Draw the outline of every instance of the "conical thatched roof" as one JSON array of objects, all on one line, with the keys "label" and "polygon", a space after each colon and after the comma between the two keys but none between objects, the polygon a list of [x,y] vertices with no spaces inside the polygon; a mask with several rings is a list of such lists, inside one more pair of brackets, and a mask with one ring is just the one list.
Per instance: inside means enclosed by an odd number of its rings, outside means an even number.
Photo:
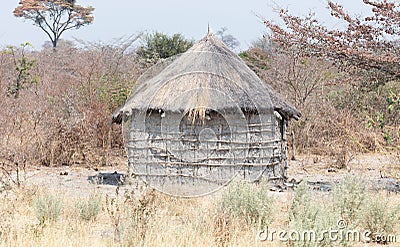
[{"label": "conical thatched roof", "polygon": [[195,109],[210,109],[219,110],[240,109],[244,111],[262,112],[275,110],[288,119],[293,118],[297,119],[301,116],[300,112],[288,104],[269,86],[265,83],[235,54],[221,41],[214,37],[211,32],[186,52],[177,56],[163,61],[152,67],[140,77],[136,87],[124,106],[117,110],[113,116],[113,122],[121,122],[123,114],[130,115],[132,110],[145,111],[149,109],[176,112],[188,112]]}]

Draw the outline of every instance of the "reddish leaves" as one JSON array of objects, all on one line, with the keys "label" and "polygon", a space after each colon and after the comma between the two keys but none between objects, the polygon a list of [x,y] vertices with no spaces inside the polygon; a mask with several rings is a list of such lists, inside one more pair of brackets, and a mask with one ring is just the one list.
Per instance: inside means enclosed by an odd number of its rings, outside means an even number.
[{"label": "reddish leaves", "polygon": [[298,17],[291,14],[286,10],[280,10],[280,16],[284,23],[284,27],[279,26],[268,20],[264,20],[265,25],[272,31],[273,36],[273,40],[279,44],[284,48],[295,48],[303,55],[324,57],[336,61],[337,64],[350,71],[375,71],[375,74],[379,74],[378,79],[379,83],[384,83],[389,80],[400,79],[400,54],[397,40],[400,34],[400,3],[396,2],[390,2],[386,0],[363,0],[364,4],[370,6],[373,14],[363,18],[353,17],[348,14],[342,6],[329,0],[328,5],[331,15],[347,24],[347,28],[343,30],[330,30],[319,22],[312,13],[303,18]]}]

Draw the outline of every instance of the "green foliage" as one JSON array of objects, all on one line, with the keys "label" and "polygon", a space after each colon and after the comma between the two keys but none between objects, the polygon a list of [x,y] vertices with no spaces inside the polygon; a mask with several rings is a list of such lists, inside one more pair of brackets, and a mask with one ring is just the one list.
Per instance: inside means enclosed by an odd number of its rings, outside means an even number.
[{"label": "green foliage", "polygon": [[117,80],[120,78],[110,78],[110,80],[102,84],[99,88],[99,92],[101,101],[105,103],[110,111],[112,111],[116,109],[120,106],[124,104],[130,93],[130,89],[133,85],[133,83],[122,81],[124,80]]},{"label": "green foliage", "polygon": [[368,203],[364,204],[362,217],[361,218],[364,225],[365,229],[369,230],[371,234],[369,237],[373,240],[380,240],[376,237],[383,236],[387,236],[394,233],[395,226],[396,226],[400,218],[400,207],[398,206],[393,208],[388,206],[388,199],[383,199],[378,196],[369,199]]},{"label": "green foliage", "polygon": [[[329,236],[324,232],[333,229],[339,229],[337,223],[340,218],[338,214],[331,208],[329,204],[324,204],[314,201],[306,181],[302,181],[296,189],[289,212],[289,219],[288,232],[293,232],[298,233],[298,237],[299,241],[290,241],[291,246],[332,246]],[[347,243],[346,239],[340,239],[339,245],[344,247]]]},{"label": "green foliage", "polygon": [[341,219],[345,220],[349,223],[356,224],[362,209],[362,206],[365,201],[366,197],[365,186],[361,180],[353,176],[346,176],[342,181],[333,187],[332,196],[332,200],[334,209],[340,214]]},{"label": "green foliage", "polygon": [[50,194],[46,194],[36,198],[33,202],[33,206],[36,216],[40,223],[41,224],[43,224],[47,222],[53,222],[57,220],[61,213],[62,206],[62,202],[60,198],[57,197]]},{"label": "green foliage", "polygon": [[388,146],[389,145],[392,143],[392,139],[391,135],[388,131],[384,131],[383,134],[383,138]]},{"label": "green foliage", "polygon": [[399,142],[399,135],[396,126],[398,126],[400,121],[400,87],[398,82],[391,83],[387,83],[378,87],[373,91],[360,90],[357,86],[344,87],[335,91],[330,92],[327,96],[327,98],[338,110],[347,110],[351,112],[356,119],[364,119],[366,128],[373,129],[378,133],[380,133],[385,145],[398,144]]},{"label": "green foliage", "polygon": [[[14,68],[14,77],[12,83],[8,85],[7,90],[8,95],[15,97],[13,98],[18,98],[21,90],[28,87],[33,84],[37,84],[39,81],[39,77],[32,74],[32,69],[36,68],[37,64],[36,60],[28,57],[25,52],[27,47],[32,46],[28,42],[21,45],[21,49],[19,50],[13,46],[8,46],[7,51],[11,56]],[[20,50],[20,54],[16,53]]]},{"label": "green foliage", "polygon": [[251,184],[247,182],[242,181],[240,182],[233,182],[223,193],[221,198],[218,202],[217,208],[225,215],[244,220],[249,224],[253,226],[263,227],[272,222],[274,199],[269,194],[268,196],[269,188],[267,182],[263,181],[258,185]]},{"label": "green foliage", "polygon": [[400,92],[396,93],[394,89],[390,89],[389,92],[389,93],[386,99],[388,106],[388,111],[389,113],[393,113],[394,110],[395,112],[396,107],[399,111],[400,109]]},{"label": "green foliage", "polygon": [[143,45],[138,49],[137,53],[139,57],[149,63],[156,63],[159,59],[163,59],[182,53],[186,51],[193,45],[193,41],[185,38],[180,34],[174,34],[170,36],[166,34],[158,32],[156,32],[145,35],[143,41]]},{"label": "green foliage", "polygon": [[88,198],[79,200],[76,204],[76,208],[78,209],[79,213],[81,219],[88,221],[94,221],[99,213],[102,207],[102,199],[101,195],[97,193],[92,193],[94,194],[90,194]]}]

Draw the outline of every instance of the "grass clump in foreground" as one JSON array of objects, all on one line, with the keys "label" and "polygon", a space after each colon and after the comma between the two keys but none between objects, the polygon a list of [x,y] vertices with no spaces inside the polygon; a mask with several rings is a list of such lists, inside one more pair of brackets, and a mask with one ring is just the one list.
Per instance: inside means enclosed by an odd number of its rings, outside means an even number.
[{"label": "grass clump in foreground", "polygon": [[[315,199],[306,182],[302,182],[295,190],[288,216],[289,216],[288,232],[293,232],[298,233],[299,241],[289,241],[292,246],[350,246],[356,242],[361,240],[365,242],[374,242],[387,244],[390,239],[379,237],[393,235],[398,224],[399,218],[399,206],[390,206],[389,201],[378,196],[367,193],[362,180],[353,176],[346,176],[343,180],[334,186],[332,191],[325,200]],[[337,236],[333,241],[325,231],[334,230],[345,234]],[[354,235],[349,233],[356,231],[361,235],[360,239],[354,239]],[[368,236],[362,236],[361,233],[369,232]]]},{"label": "grass clump in foreground", "polygon": [[147,232],[154,223],[157,224],[154,220],[155,215],[160,203],[159,196],[153,189],[145,190],[138,198],[132,197],[126,197],[125,202],[126,206],[128,206],[126,214],[128,218],[125,223],[124,236],[124,243],[128,246],[143,245],[144,242],[145,244]]},{"label": "grass clump in foreground", "polygon": [[102,197],[100,194],[96,193],[91,193],[88,198],[77,201],[75,205],[79,213],[81,219],[85,220],[86,221],[95,221],[102,207]]},{"label": "grass clump in foreground", "polygon": [[340,214],[341,219],[345,220],[349,223],[354,225],[358,225],[361,212],[364,204],[367,197],[367,194],[365,190],[365,186],[361,179],[354,176],[346,176],[343,180],[334,186],[332,192],[331,197],[332,201],[332,205],[336,211]]},{"label": "grass clump in foreground", "polygon": [[242,181],[236,181],[231,183],[222,194],[221,198],[217,203],[218,210],[225,215],[238,219],[242,219],[248,224],[255,227],[263,227],[271,223],[273,219],[274,199],[269,193],[268,181],[262,181],[257,185]]},{"label": "grass clump in foreground", "polygon": [[[399,230],[398,194],[370,193],[356,177],[346,177],[334,187],[330,193],[312,191],[304,181],[293,192],[271,193],[266,183],[256,184],[235,181],[226,188],[213,196],[190,199],[173,198],[152,191],[136,192],[115,195],[104,196],[102,203],[97,204],[93,198],[99,199],[98,194],[88,195],[76,201],[68,200],[60,201],[66,194],[51,192],[37,194],[23,188],[17,193],[3,193],[0,199],[0,237],[0,246],[161,246],[167,244],[173,246],[292,246],[365,246],[369,242],[341,239],[332,241],[326,233],[324,239],[320,239],[323,230],[356,230],[361,234],[367,230],[371,232],[370,243],[391,244],[393,239],[378,241],[377,236],[398,236]],[[282,242],[275,233],[273,243],[269,237],[264,241],[259,238],[258,232],[266,228],[270,230],[283,230],[287,232],[288,241]],[[84,214],[90,219],[100,204],[104,208],[104,212],[100,210],[96,218],[88,224],[77,210],[81,208],[90,213]],[[346,220],[348,225],[341,228],[338,224],[338,220]],[[294,231],[300,234],[298,240],[290,240],[296,235],[289,235]],[[312,230],[316,234],[314,239],[308,240]],[[34,223],[35,217],[39,219],[40,223]],[[79,201],[85,206],[78,207]],[[97,206],[91,208],[91,203]]]},{"label": "grass clump in foreground", "polygon": [[387,236],[394,233],[394,231],[400,216],[400,207],[396,206],[392,207],[389,203],[387,199],[383,198],[379,195],[375,195],[373,196],[367,193],[364,183],[361,179],[354,176],[347,176],[340,182],[334,186],[331,197],[333,210],[339,213],[340,219],[345,220],[350,227],[366,230],[370,233],[367,237],[366,241],[376,242],[386,244],[388,240],[380,236]]},{"label": "grass clump in foreground", "polygon": [[367,229],[370,233],[368,237],[371,241],[376,242],[381,244],[385,244],[396,239],[389,239],[388,240],[389,236],[394,236],[396,230],[394,230],[400,219],[400,209],[399,205],[391,207],[388,200],[380,196],[368,199],[368,203],[365,203],[360,217],[363,223],[364,228]]},{"label": "grass clump in foreground", "polygon": [[212,218],[209,229],[212,229],[212,236],[216,246],[228,246],[233,241],[240,242],[237,235],[239,227],[241,231],[252,231],[251,229],[260,229],[271,223],[273,219],[274,199],[269,193],[269,186],[267,181],[261,181],[258,185],[243,181],[232,181],[228,187],[223,190],[221,196],[217,198],[214,206],[215,210],[215,214]]},{"label": "grass clump in foreground", "polygon": [[33,206],[35,213],[36,216],[40,223],[41,224],[43,224],[47,222],[56,222],[59,217],[61,213],[62,206],[62,202],[60,198],[48,193],[45,194],[37,197],[33,200]]},{"label": "grass clump in foreground", "polygon": [[[313,246],[317,247],[324,246],[336,246],[330,240],[328,235],[324,235],[324,231],[337,228],[337,222],[339,218],[338,214],[334,211],[332,209],[329,204],[325,204],[320,201],[315,199],[308,186],[307,182],[304,181],[299,184],[299,186],[295,189],[288,216],[289,220],[286,239],[288,237],[290,246]],[[337,241],[338,246],[346,246],[346,240]],[[289,234],[291,238],[289,240]]]}]

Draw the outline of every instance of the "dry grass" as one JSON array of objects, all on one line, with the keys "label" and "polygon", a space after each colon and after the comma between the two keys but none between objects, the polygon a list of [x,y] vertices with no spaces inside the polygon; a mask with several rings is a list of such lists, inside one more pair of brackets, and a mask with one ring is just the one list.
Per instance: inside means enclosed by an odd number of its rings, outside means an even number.
[{"label": "dry grass", "polygon": [[[218,203],[224,192],[219,192],[211,196],[193,199],[180,199],[167,196],[147,189],[140,193],[138,192],[122,195],[118,193],[113,196],[108,196],[108,200],[114,199],[112,207],[115,213],[119,215],[119,222],[115,226],[115,217],[110,216],[110,205],[105,196],[102,201],[102,209],[96,219],[92,221],[88,221],[81,219],[79,212],[75,205],[82,197],[69,198],[64,191],[43,190],[37,187],[27,187],[5,191],[1,194],[0,203],[0,246],[7,246],[263,246],[271,244],[275,246],[287,246],[279,241],[269,242],[262,242],[257,239],[258,229],[247,223],[245,219],[230,217],[220,213]],[[63,200],[63,207],[60,217],[54,222],[40,223],[36,216],[32,205],[36,197],[49,193],[59,195]],[[279,193],[269,192],[275,201],[274,220],[269,225],[269,229],[286,230],[290,224],[289,219],[290,206],[294,196],[291,192]],[[313,197],[312,203],[316,207],[323,208],[331,197],[328,193],[311,192]],[[387,199],[391,207],[398,205],[400,199],[398,195],[381,193],[381,198]],[[365,243],[354,243],[349,246],[365,246]],[[394,229],[396,233],[400,233],[398,223]],[[371,198],[375,195],[367,194]],[[116,235],[115,228],[119,229]],[[375,246],[373,243],[367,246]]]},{"label": "dry grass", "polygon": [[[134,202],[121,199],[116,206],[120,212],[121,216],[120,229],[121,235],[117,239],[114,233],[114,221],[109,215],[105,207],[96,220],[92,222],[80,219],[79,214],[74,207],[74,200],[66,200],[60,218],[54,223],[41,224],[36,218],[31,203],[34,197],[44,192],[30,187],[2,194],[0,210],[2,221],[0,225],[0,246],[7,246],[166,246],[244,246],[250,243],[257,244],[255,232],[241,221],[232,220],[229,224],[229,228],[221,227],[213,205],[211,197],[189,200],[172,198],[158,194],[152,203],[146,206],[153,207],[153,214],[144,222],[136,220],[134,216],[135,206]],[[144,228],[143,224],[147,225],[142,237],[139,237],[138,228]],[[102,203],[106,207],[106,201]]]}]

